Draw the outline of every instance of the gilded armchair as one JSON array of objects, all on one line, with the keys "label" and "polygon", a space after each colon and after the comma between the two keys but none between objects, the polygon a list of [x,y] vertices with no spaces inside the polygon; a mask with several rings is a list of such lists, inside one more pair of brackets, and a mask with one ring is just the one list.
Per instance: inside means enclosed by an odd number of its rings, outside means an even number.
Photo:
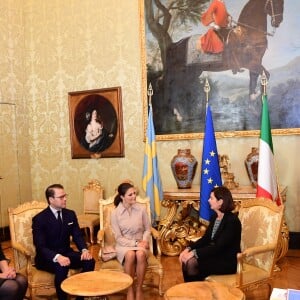
[{"label": "gilded armchair", "polygon": [[37,270],[34,266],[35,249],[32,238],[32,217],[48,206],[46,202],[33,201],[22,204],[15,208],[8,208],[9,218],[9,224],[11,239],[11,243],[13,250],[15,267],[17,272],[24,274],[28,279],[28,290],[30,299],[35,299],[37,294],[51,294],[55,293],[54,280],[54,275],[44,271]]},{"label": "gilded armchair", "polygon": [[[100,221],[100,229],[97,236],[98,242],[100,245],[99,257],[100,263],[100,269],[105,269],[117,271],[123,271],[122,265],[115,259],[104,262],[101,258],[101,252],[104,247],[113,246],[115,245],[115,241],[113,233],[111,227],[110,219],[111,213],[114,208],[114,196],[107,199],[99,201]],[[148,259],[148,266],[147,266],[144,284],[146,286],[157,287],[160,295],[163,295],[163,275],[164,273],[161,261],[160,238],[157,230],[151,227],[151,233],[153,238],[156,242],[156,252],[154,255],[153,248],[152,238],[150,244],[150,255]],[[151,216],[149,197],[144,199],[138,196],[137,197],[136,201],[141,204],[146,205],[148,213],[150,220]]]},{"label": "gilded armchair", "polygon": [[99,199],[103,198],[103,188],[98,180],[91,180],[83,189],[83,213],[77,216],[80,228],[84,229],[87,236],[87,229],[89,229],[90,239],[91,244],[93,244],[94,231],[94,227],[99,225]]},{"label": "gilded armchair", "polygon": [[268,199],[262,198],[251,199],[243,200],[239,212],[239,218],[242,224],[241,252],[237,256],[238,262],[236,274],[228,275],[211,275],[206,278],[207,281],[216,282],[221,282],[231,286],[237,287],[241,289],[245,292],[249,290],[256,289],[263,284],[267,284],[269,288],[269,297],[272,289],[272,279],[279,246],[279,242],[283,220],[283,205],[278,206],[273,202]]},{"label": "gilded armchair", "polygon": [[[21,273],[27,277],[28,281],[28,293],[30,299],[36,299],[37,295],[41,295],[53,298],[52,296],[56,294],[54,283],[54,274],[48,273],[48,272],[36,269],[34,265],[35,249],[32,236],[32,217],[47,207],[46,201],[40,202],[36,201],[32,201],[20,205],[15,208],[8,208],[9,220],[9,225],[11,240],[11,245],[13,249],[14,261],[16,271]],[[70,274],[80,271],[78,270],[70,270]]]}]

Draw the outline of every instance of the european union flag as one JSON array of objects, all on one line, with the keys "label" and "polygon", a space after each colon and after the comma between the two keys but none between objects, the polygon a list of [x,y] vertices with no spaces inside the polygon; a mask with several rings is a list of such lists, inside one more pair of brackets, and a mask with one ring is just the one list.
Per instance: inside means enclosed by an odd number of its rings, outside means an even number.
[{"label": "european union flag", "polygon": [[150,198],[150,203],[152,219],[153,223],[159,219],[160,215],[160,202],[163,198],[163,192],[162,187],[161,180],[158,167],[158,162],[156,152],[155,129],[154,130],[153,118],[152,105],[150,104],[148,117],[147,132],[146,138],[144,159],[143,180],[142,184],[147,196]]},{"label": "european union flag", "polygon": [[220,170],[219,165],[219,161],[216,143],[212,117],[210,106],[208,104],[206,112],[206,119],[204,140],[203,144],[202,163],[201,172],[200,195],[200,206],[199,213],[200,221],[204,223],[204,224],[208,224],[211,216],[212,215],[212,211],[208,202],[210,195],[212,189],[217,186],[221,186],[222,182]]}]

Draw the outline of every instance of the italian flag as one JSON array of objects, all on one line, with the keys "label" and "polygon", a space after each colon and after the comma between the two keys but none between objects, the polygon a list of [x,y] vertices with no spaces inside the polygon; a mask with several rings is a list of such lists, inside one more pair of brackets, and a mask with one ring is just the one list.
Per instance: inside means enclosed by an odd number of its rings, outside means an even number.
[{"label": "italian flag", "polygon": [[277,203],[277,205],[281,205],[281,201],[279,196],[277,180],[275,168],[273,148],[271,129],[270,122],[269,111],[268,107],[267,96],[263,94],[262,99],[262,110],[261,127],[260,136],[259,153],[258,176],[257,192],[256,195],[258,197],[262,197],[267,198]]}]

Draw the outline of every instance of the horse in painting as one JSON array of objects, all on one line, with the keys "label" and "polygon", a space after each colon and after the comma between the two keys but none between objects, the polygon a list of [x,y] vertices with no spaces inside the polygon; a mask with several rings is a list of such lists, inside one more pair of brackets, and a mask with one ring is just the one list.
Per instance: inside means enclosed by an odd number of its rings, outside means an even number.
[{"label": "horse in painting", "polygon": [[167,54],[165,78],[165,99],[170,99],[175,95],[171,92],[174,88],[178,90],[182,86],[188,84],[188,81],[195,80],[200,76],[203,71],[209,71],[216,72],[228,70],[232,70],[234,74],[244,69],[248,69],[250,78],[249,87],[249,94],[251,98],[255,99],[259,93],[256,92],[258,76],[264,72],[269,78],[269,72],[262,66],[262,60],[268,45],[267,35],[273,35],[268,33],[268,16],[270,16],[271,24],[274,28],[278,27],[283,20],[284,0],[249,0],[243,8],[235,25],[229,29],[224,38],[224,51],[220,54],[213,54],[203,53],[198,50],[196,45],[201,35],[194,35],[183,39],[171,45],[168,50]]}]

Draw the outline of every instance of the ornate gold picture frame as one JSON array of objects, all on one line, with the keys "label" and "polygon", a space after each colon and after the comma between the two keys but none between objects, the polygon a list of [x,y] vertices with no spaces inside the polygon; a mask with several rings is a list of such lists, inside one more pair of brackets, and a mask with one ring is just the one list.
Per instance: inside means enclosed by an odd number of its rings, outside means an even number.
[{"label": "ornate gold picture frame", "polygon": [[[198,1],[185,6],[178,5],[181,1],[172,1],[172,5],[167,0],[141,0],[140,5],[140,24],[142,56],[142,78],[144,121],[144,132],[146,131],[148,110],[147,86],[151,83],[153,90],[152,102],[154,122],[157,140],[197,139],[203,137],[205,117],[206,96],[204,90],[204,82],[207,77],[210,84],[209,102],[211,106],[216,134],[217,137],[254,136],[259,135],[261,108],[260,79],[261,70],[266,71],[270,76],[267,89],[272,130],[273,135],[283,135],[300,134],[299,102],[300,88],[300,79],[294,75],[299,72],[300,64],[300,51],[294,40],[296,24],[300,25],[294,5],[282,0],[260,1],[263,7],[254,7],[252,12],[247,12],[254,21],[254,35],[260,36],[259,19],[265,8],[268,26],[263,33],[263,39],[268,43],[259,57],[260,63],[260,71],[253,75],[253,68],[248,66],[246,61],[241,61],[241,69],[237,71],[230,67],[225,71],[221,71],[217,68],[222,62],[222,57],[202,55],[194,50],[201,35],[208,30],[200,22],[201,15],[212,1]],[[249,8],[245,4],[258,1],[240,0],[242,1],[225,1],[228,10],[233,19],[232,27],[236,32],[243,29],[241,20],[243,12]],[[254,39],[249,37],[245,41],[250,48],[250,54],[254,53],[251,58],[254,62],[259,53],[261,45],[251,44]],[[272,32],[271,19],[277,27],[276,32]],[[270,1],[273,5],[277,15],[269,9]],[[257,75],[255,86],[250,78]],[[300,9],[300,2],[295,5]],[[239,47],[239,51],[243,51],[243,47]]]},{"label": "ornate gold picture frame", "polygon": [[70,127],[71,149],[72,158],[76,159],[81,158],[93,158],[120,157],[124,157],[124,138],[123,127],[122,110],[121,87],[113,87],[109,88],[72,92],[68,92]]}]

